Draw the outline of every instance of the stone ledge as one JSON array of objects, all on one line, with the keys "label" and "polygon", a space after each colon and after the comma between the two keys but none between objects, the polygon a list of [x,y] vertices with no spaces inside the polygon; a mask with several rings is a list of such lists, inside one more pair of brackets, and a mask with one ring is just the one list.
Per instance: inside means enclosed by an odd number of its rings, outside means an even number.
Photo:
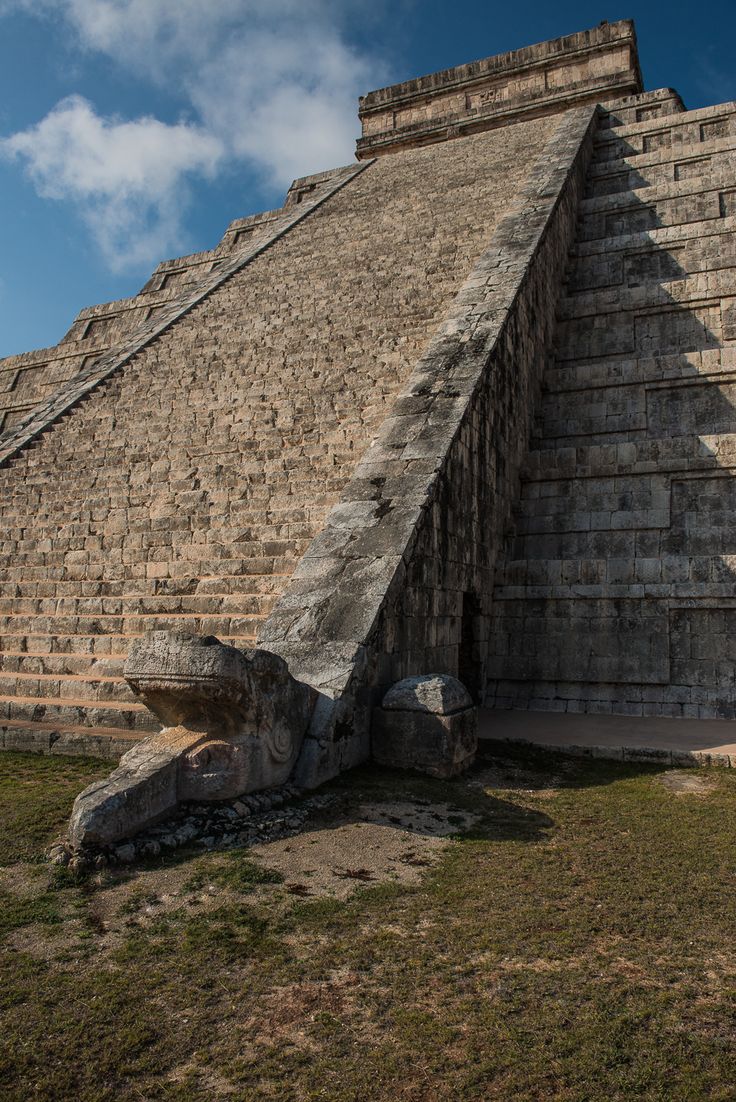
[{"label": "stone ledge", "polygon": [[571,756],[592,758],[622,762],[662,765],[686,768],[691,767],[715,767],[736,768],[736,753],[732,755],[699,751],[669,751],[651,747],[614,747],[603,745],[582,745],[574,743],[550,743],[537,741],[533,739],[510,738],[506,739],[484,739],[482,744],[488,747],[497,744],[499,748],[513,744],[547,749]]},{"label": "stone ledge", "polygon": [[621,714],[569,713],[535,710],[495,710],[489,708],[479,711],[479,739],[482,746],[520,744],[581,757],[672,766],[719,766],[736,768],[736,721],[724,720],[629,716]]},{"label": "stone ledge", "polygon": [[126,738],[121,736],[107,735],[91,730],[87,734],[81,731],[67,734],[50,732],[45,730],[16,728],[9,726],[0,726],[0,750],[59,756],[86,756],[116,761],[143,738],[145,731],[137,737]]}]

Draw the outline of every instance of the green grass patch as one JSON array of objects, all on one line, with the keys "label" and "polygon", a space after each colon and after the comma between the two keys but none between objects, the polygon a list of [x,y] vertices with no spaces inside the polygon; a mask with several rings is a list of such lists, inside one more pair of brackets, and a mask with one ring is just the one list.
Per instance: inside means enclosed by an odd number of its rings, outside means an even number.
[{"label": "green grass patch", "polygon": [[7,935],[18,929],[22,929],[32,924],[39,924],[49,927],[60,925],[62,919],[58,894],[44,891],[38,896],[17,897],[14,893],[0,890],[0,944],[6,939]]},{"label": "green grass patch", "polygon": [[0,759],[0,866],[7,866],[16,862],[38,859],[42,856],[44,847],[64,825],[69,816],[74,799],[81,789],[110,772],[112,763],[88,758],[49,757],[34,754],[3,752]]},{"label": "green grass patch", "polygon": [[[161,861],[160,877],[178,877],[175,903],[162,903],[174,880],[158,881],[152,867],[87,883],[45,880],[28,887],[29,866],[10,865],[1,905],[13,932],[0,953],[0,1096],[4,1102],[731,1102],[736,1079],[736,776],[721,770],[701,774],[714,784],[702,795],[677,795],[660,783],[660,770],[515,751],[466,779],[442,782],[365,768],[331,786],[342,808],[375,799],[428,801],[479,815],[476,827],[459,834],[417,884],[359,883],[349,900],[296,898],[278,889],[278,876],[240,851]],[[26,798],[49,823],[48,772],[26,775]],[[104,906],[129,889],[127,907],[112,938]],[[69,916],[97,915],[72,944]],[[48,952],[60,932],[69,934],[60,953]]]},{"label": "green grass patch", "polygon": [[263,866],[247,858],[242,850],[236,850],[209,860],[200,861],[194,873],[185,884],[185,890],[192,892],[199,892],[210,886],[224,887],[241,894],[251,893],[256,887],[267,884],[278,884],[283,882],[283,876],[277,871]]}]

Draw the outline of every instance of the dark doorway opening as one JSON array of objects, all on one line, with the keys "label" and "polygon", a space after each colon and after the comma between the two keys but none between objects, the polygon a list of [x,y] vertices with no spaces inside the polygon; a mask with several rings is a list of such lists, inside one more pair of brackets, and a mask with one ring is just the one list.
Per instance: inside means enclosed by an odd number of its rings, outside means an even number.
[{"label": "dark doorway opening", "polygon": [[473,592],[464,592],[463,597],[460,645],[458,659],[458,676],[467,689],[475,703],[480,703],[483,691],[482,676],[482,667],[479,640],[480,636],[481,610],[480,602]]}]

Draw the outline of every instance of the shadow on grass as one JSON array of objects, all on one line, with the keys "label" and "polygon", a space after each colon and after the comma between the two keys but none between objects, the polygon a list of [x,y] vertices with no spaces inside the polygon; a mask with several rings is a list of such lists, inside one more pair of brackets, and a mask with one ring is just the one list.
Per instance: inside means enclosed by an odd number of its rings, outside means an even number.
[{"label": "shadow on grass", "polygon": [[700,766],[674,766],[669,762],[623,762],[589,756],[573,755],[528,744],[486,740],[480,743],[476,761],[469,776],[478,771],[494,767],[511,774],[515,770],[522,772],[529,781],[528,787],[563,789],[577,789],[603,786],[638,777],[652,777],[676,768],[680,771],[701,770]]},{"label": "shadow on grass", "polygon": [[[320,793],[333,795],[334,803],[310,818],[304,832],[314,834],[366,821],[359,810],[361,804],[385,805],[388,810],[379,825],[421,837],[448,837],[461,841],[509,841],[531,843],[548,841],[556,827],[555,820],[543,811],[527,806],[528,797],[542,791],[601,788],[621,781],[654,776],[671,770],[670,764],[628,763],[574,756],[528,745],[497,743],[480,745],[477,761],[467,773],[451,779],[437,779],[407,770],[388,769],[370,763],[353,769],[319,788]],[[250,846],[216,847],[212,851],[193,845],[136,864],[135,869],[116,869],[116,878],[123,879],[134,876],[136,870],[181,865],[211,852],[247,855]],[[401,804],[400,814],[391,814],[391,804]],[[509,793],[519,792],[518,803]]]}]

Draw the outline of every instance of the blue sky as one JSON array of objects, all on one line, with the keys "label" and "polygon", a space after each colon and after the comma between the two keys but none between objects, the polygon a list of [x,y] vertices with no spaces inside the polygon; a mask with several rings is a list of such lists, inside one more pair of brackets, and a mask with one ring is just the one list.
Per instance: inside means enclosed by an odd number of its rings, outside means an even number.
[{"label": "blue sky", "polygon": [[487,0],[113,0],[0,0],[0,356],[55,344],[81,307],[135,294],[159,260],[215,246],[231,219],[279,205],[292,177],[353,161],[358,95],[379,86],[596,25],[601,19],[635,18],[646,87],[675,86],[690,108],[736,99],[733,43],[736,38],[736,4],[715,0],[701,9],[689,2],[630,2],[625,7],[569,1],[500,3]]}]

